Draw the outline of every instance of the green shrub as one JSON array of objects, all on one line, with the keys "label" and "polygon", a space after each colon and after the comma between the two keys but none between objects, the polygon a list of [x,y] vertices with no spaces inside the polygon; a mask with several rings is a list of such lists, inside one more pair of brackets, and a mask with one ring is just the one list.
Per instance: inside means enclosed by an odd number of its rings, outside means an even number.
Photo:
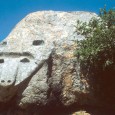
[{"label": "green shrub", "polygon": [[99,17],[95,18],[92,18],[89,22],[89,23],[77,21],[76,30],[77,33],[85,36],[86,39],[78,41],[77,42],[77,47],[75,55],[77,56],[81,64],[83,64],[83,65],[91,68],[104,70],[104,71],[109,68],[110,69],[114,69],[115,71],[115,9],[111,9],[107,11],[106,8],[104,8],[100,10],[100,12]]}]

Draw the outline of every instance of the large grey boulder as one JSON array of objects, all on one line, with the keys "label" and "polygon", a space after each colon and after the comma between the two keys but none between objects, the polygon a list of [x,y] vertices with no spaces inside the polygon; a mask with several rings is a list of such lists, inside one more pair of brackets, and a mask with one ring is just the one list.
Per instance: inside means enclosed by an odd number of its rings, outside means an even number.
[{"label": "large grey boulder", "polygon": [[92,17],[98,16],[94,13],[86,12],[69,12],[47,11],[42,11],[38,12],[32,13],[28,15],[20,22],[19,22],[6,39],[1,42],[0,47],[0,103],[12,103],[12,99],[14,105],[25,110],[30,107],[36,107],[40,108],[49,106],[53,107],[58,105],[64,107],[70,106],[76,103],[81,105],[86,104],[96,103],[96,99],[94,96],[93,91],[89,83],[89,79],[83,76],[80,70],[80,67],[75,56],[74,57],[74,52],[76,49],[77,45],[75,41],[78,40],[84,39],[84,37],[80,35],[77,35],[75,26],[77,20],[84,21],[88,22]]}]

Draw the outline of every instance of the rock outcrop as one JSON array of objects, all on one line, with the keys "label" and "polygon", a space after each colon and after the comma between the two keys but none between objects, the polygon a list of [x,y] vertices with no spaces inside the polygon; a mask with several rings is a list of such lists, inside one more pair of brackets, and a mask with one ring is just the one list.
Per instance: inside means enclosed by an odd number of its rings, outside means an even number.
[{"label": "rock outcrop", "polygon": [[39,11],[41,12],[36,12],[28,15],[18,24],[5,40],[2,41],[0,45],[0,106],[0,110],[1,114],[8,115],[40,115],[44,115],[43,111],[46,111],[58,108],[58,110],[65,110],[66,106],[68,109],[70,106],[77,105],[96,104],[98,99],[94,96],[93,89],[90,83],[91,80],[88,78],[83,76],[82,72],[80,71],[80,67],[75,56],[74,57],[74,52],[76,49],[77,45],[75,41],[77,40],[84,39],[84,37],[80,35],[77,35],[75,26],[77,20],[84,21],[88,22],[92,17],[96,16],[96,14],[87,12],[69,12]]}]

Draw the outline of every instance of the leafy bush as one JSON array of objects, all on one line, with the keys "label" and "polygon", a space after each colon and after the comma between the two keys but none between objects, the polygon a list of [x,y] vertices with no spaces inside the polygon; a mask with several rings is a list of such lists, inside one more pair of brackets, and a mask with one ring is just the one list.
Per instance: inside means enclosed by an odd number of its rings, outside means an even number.
[{"label": "leafy bush", "polygon": [[90,66],[90,68],[99,69],[104,70],[104,72],[107,68],[112,69],[114,69],[115,71],[115,9],[111,9],[107,11],[106,8],[104,8],[100,10],[100,12],[99,17],[95,18],[92,18],[89,22],[89,23],[77,21],[76,32],[79,34],[84,35],[86,39],[79,41],[77,41],[77,44],[78,46],[76,50],[76,55],[81,63],[85,66]]}]

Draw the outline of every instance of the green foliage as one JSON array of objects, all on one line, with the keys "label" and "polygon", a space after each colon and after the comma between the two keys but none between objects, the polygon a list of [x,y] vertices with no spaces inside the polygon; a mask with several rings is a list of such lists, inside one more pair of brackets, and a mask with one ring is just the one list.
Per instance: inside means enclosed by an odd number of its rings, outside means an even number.
[{"label": "green foliage", "polygon": [[106,70],[107,68],[111,68],[115,70],[115,10],[113,9],[111,9],[107,11],[106,8],[104,8],[100,10],[100,14],[99,17],[95,18],[93,17],[89,22],[89,23],[77,21],[76,32],[78,32],[78,34],[84,35],[86,39],[79,41],[77,41],[78,46],[76,50],[76,55],[81,63],[85,65],[92,65],[92,67],[96,69],[97,68],[101,68],[102,70]]}]

